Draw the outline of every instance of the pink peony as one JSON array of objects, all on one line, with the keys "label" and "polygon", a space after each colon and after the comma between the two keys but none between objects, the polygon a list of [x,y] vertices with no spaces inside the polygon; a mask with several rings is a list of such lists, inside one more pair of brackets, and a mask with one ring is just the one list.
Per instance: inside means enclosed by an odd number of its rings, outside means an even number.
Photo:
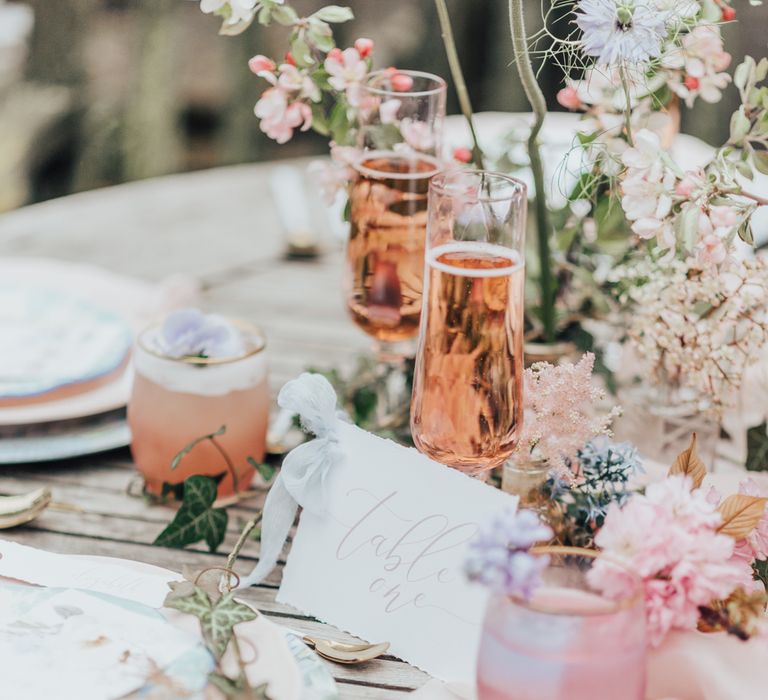
[{"label": "pink peony", "polygon": [[598,560],[589,574],[591,584],[610,598],[621,599],[632,595],[634,583],[630,576],[613,565],[611,561],[621,562],[643,579],[649,638],[651,646],[658,646],[671,629],[696,629],[700,607],[728,596],[738,587],[748,584],[748,567],[734,558],[734,542],[730,537],[716,533],[722,519],[716,509],[718,497],[710,491],[690,490],[691,483],[687,477],[674,476],[649,486],[644,495],[635,495],[622,507],[613,504],[609,509],[603,526],[594,540],[606,555],[606,559]]}]

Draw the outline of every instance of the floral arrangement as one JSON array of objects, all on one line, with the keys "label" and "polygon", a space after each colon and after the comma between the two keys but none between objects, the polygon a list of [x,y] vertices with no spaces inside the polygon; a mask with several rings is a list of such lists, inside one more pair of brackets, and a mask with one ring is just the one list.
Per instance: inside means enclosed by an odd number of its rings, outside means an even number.
[{"label": "floral arrangement", "polygon": [[[714,488],[704,489],[705,467],[696,454],[694,435],[689,448],[678,456],[665,479],[639,491],[631,488],[630,478],[639,466],[632,446],[611,446],[606,442],[586,446],[580,453],[579,484],[562,486],[553,493],[553,503],[542,522],[533,511],[505,512],[495,517],[471,544],[465,566],[469,578],[510,595],[530,599],[540,582],[540,573],[548,564],[547,557],[528,551],[535,543],[550,541],[598,549],[597,560],[586,576],[592,588],[610,599],[623,600],[635,591],[638,575],[642,580],[650,646],[659,646],[671,630],[726,631],[742,639],[768,634],[768,628],[763,613],[768,597],[768,491],[764,495],[750,479],[740,484],[739,493],[723,498]],[[582,509],[568,509],[589,490],[595,494],[591,522],[581,522]]]},{"label": "floral arrangement", "polygon": [[621,412],[616,405],[607,412],[596,410],[596,406],[606,398],[605,393],[592,382],[592,375],[595,359],[593,353],[585,353],[577,364],[566,362],[556,366],[546,362],[535,363],[525,371],[525,408],[522,432],[512,459],[543,461],[563,479],[572,474],[570,467],[578,461],[578,452],[591,438],[608,433],[610,424]]},{"label": "floral arrangement", "polygon": [[[734,400],[747,367],[759,357],[759,351],[768,339],[768,268],[763,260],[744,260],[724,268],[714,274],[694,259],[670,261],[663,274],[657,274],[649,264],[638,264],[626,270],[623,284],[634,283],[622,294],[634,310],[627,323],[627,334],[637,354],[646,361],[652,377],[662,386],[686,389],[693,400],[707,396],[708,408],[719,413]],[[686,397],[678,391],[677,400],[682,401]],[[615,280],[623,272],[620,268],[614,275]]]},{"label": "floral arrangement", "polygon": [[[713,488],[708,491],[702,488],[706,468],[695,454],[695,436],[690,448],[680,455],[664,481],[649,485],[642,494],[635,494],[624,503],[609,505],[604,524],[595,537],[595,544],[606,556],[606,562],[621,561],[643,578],[650,643],[657,647],[671,629],[692,630],[700,626],[705,630],[724,629],[742,638],[767,632],[762,617],[767,582],[763,573],[767,559],[768,497],[755,494],[756,488],[753,482],[742,482],[738,493],[722,500]],[[616,572],[615,567],[601,565],[599,561],[592,570],[593,584],[609,597],[621,597],[627,584]],[[758,615],[745,615],[745,609],[757,608]]]},{"label": "floral arrangement", "polygon": [[[744,251],[752,243],[751,216],[767,200],[748,191],[744,185],[757,172],[768,173],[766,96],[768,87],[760,86],[768,74],[768,58],[757,62],[748,56],[732,75],[726,72],[732,59],[724,49],[719,23],[734,20],[736,12],[727,2],[690,0],[678,4],[660,0],[579,0],[573,13],[575,30],[565,43],[556,41],[547,29],[533,43],[552,37],[550,51],[562,58],[570,73],[557,99],[564,107],[584,114],[578,139],[585,163],[569,198],[573,228],[568,257],[576,262],[575,248],[582,246],[586,257],[599,258],[600,244],[617,230],[624,230],[626,245],[612,251],[613,260],[624,264],[603,280],[628,320],[627,340],[636,353],[647,362],[651,379],[707,398],[715,412],[732,402],[746,366],[755,361],[766,341],[764,309],[768,268],[763,260],[749,260]],[[691,171],[679,166],[668,150],[676,130],[677,100],[692,108],[698,99],[716,103],[732,81],[743,103],[731,118],[729,137],[705,166]]]}]

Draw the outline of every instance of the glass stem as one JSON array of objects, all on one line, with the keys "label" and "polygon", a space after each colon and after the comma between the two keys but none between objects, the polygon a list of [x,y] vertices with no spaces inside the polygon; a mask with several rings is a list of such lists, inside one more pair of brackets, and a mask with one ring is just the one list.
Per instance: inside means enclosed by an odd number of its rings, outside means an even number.
[{"label": "glass stem", "polygon": [[555,293],[549,240],[551,229],[545,194],[543,167],[538,139],[547,111],[545,98],[536,80],[528,50],[523,9],[523,0],[509,0],[509,17],[514,56],[519,76],[524,90],[535,117],[528,141],[528,151],[535,191],[535,206],[540,273],[541,315],[545,342],[555,342]]}]

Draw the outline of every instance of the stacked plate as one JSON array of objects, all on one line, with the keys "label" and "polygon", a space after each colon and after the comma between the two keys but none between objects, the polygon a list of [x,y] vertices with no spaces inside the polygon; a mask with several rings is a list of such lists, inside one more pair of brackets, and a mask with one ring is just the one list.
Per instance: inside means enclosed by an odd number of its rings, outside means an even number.
[{"label": "stacked plate", "polygon": [[131,437],[124,417],[132,381],[130,354],[134,334],[168,306],[169,288],[112,274],[96,268],[47,260],[12,258],[0,262],[0,464],[26,463],[59,459],[104,451],[128,445]]}]

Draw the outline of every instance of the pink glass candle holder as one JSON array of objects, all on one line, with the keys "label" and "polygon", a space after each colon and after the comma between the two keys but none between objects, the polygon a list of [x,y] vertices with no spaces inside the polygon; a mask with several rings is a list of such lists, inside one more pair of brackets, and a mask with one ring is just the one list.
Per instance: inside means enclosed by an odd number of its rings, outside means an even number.
[{"label": "pink glass candle holder", "polygon": [[551,559],[542,576],[542,582],[529,601],[498,594],[489,600],[479,651],[477,678],[478,700],[594,700],[601,697],[616,700],[641,700],[645,699],[646,659],[645,610],[641,579],[629,571],[625,571],[628,583],[626,597],[619,599],[608,599],[590,585],[588,573],[598,555],[594,550],[554,546],[535,548],[534,553],[548,554]]},{"label": "pink glass candle holder", "polygon": [[[246,323],[232,322],[241,334],[245,349],[240,356],[223,358],[189,357],[176,358],[163,355],[156,340],[160,326],[151,327],[140,336],[134,355],[135,379],[128,407],[128,420],[132,435],[131,451],[137,467],[144,477],[147,491],[159,496],[164,483],[177,484],[194,475],[223,476],[219,486],[219,496],[248,489],[254,470],[247,458],[264,459],[270,398],[268,385],[264,334],[257,328]],[[210,440],[201,440],[172,468],[174,457],[186,446],[204,436],[217,433],[223,425],[226,431]]]}]

